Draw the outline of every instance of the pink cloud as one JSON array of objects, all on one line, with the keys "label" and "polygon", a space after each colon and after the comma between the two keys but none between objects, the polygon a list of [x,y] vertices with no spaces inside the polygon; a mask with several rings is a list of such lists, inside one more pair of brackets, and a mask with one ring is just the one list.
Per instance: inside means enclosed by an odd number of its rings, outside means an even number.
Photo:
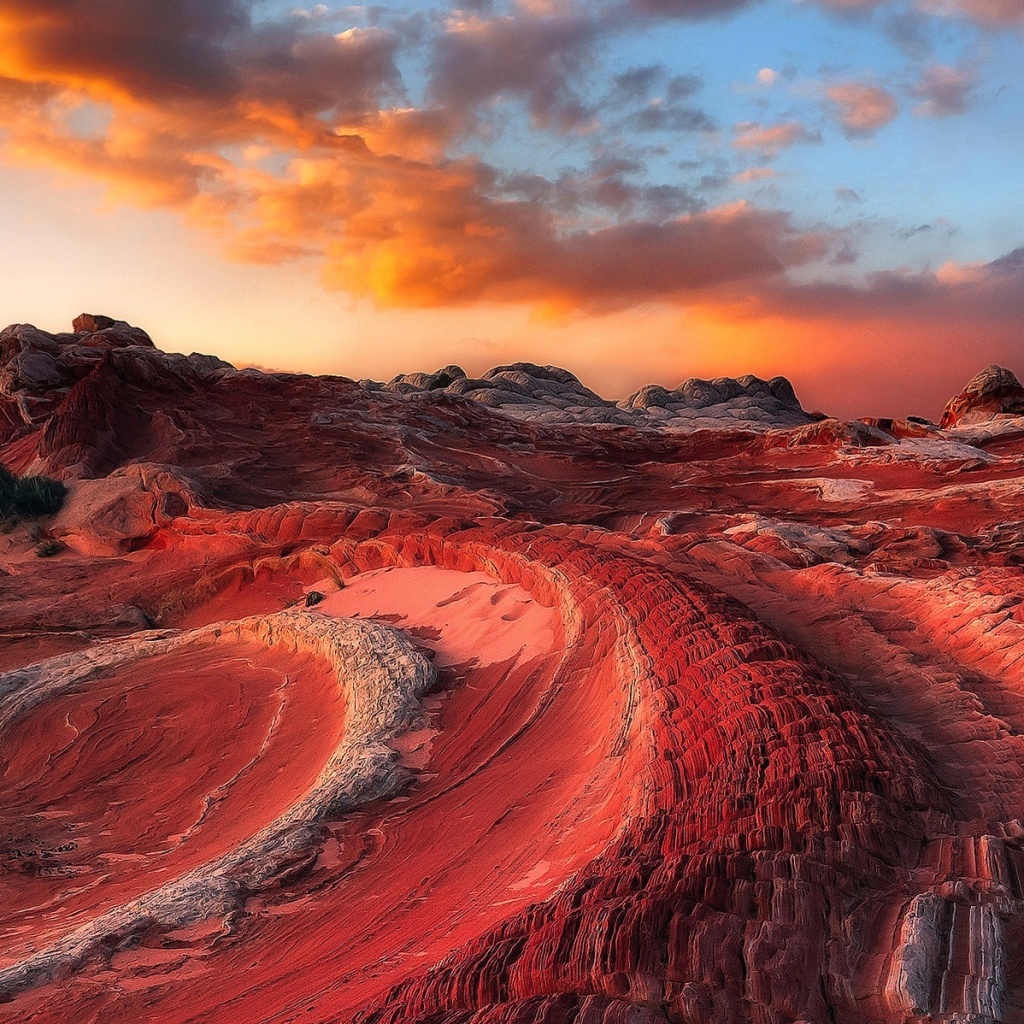
[{"label": "pink cloud", "polygon": [[826,96],[835,105],[839,121],[845,134],[851,137],[867,137],[890,122],[898,115],[897,99],[884,89],[878,86],[855,81],[834,83],[826,89]]},{"label": "pink cloud", "polygon": [[778,172],[774,169],[769,167],[760,166],[749,168],[734,175],[732,180],[737,183],[747,183],[772,179],[778,176]]},{"label": "pink cloud", "polygon": [[919,6],[927,12],[946,16],[966,16],[987,25],[1000,26],[1024,23],[1024,0],[919,0]]},{"label": "pink cloud", "polygon": [[807,129],[803,123],[796,120],[766,126],[755,122],[740,123],[734,126],[735,137],[733,144],[736,149],[755,150],[770,156],[785,148],[801,143],[820,143],[820,135]]}]

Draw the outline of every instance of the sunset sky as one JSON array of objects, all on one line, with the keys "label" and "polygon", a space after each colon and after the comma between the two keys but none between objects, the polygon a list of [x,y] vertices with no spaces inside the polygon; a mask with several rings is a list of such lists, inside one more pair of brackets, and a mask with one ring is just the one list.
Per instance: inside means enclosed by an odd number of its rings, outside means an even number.
[{"label": "sunset sky", "polygon": [[145,326],[164,349],[213,352],[237,364],[381,378],[458,361],[472,373],[515,358],[565,365],[606,396],[620,397],[646,382],[749,372],[789,375],[805,405],[840,414],[938,414],[946,398],[989,361],[1024,373],[1024,0],[761,0],[535,0],[310,7],[228,0],[0,0],[0,323],[26,322],[61,331],[79,311],[107,313]]}]

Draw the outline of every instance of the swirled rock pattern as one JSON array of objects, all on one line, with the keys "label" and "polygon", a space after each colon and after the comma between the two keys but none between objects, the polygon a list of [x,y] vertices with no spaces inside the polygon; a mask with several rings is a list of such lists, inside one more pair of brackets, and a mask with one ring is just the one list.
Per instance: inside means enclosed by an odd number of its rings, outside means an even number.
[{"label": "swirled rock pattern", "polygon": [[[732,415],[709,424],[683,413],[626,419],[564,371],[520,365],[495,370],[478,389],[455,367],[382,385],[244,371],[131,343],[109,346],[71,383],[34,377],[29,416],[9,416],[0,438],[0,459],[17,471],[61,475],[71,492],[59,516],[0,536],[0,1020],[27,1024],[153,1022],[428,1024],[1012,1024],[1024,1018],[1024,661],[1024,429],[1005,402],[942,427],[920,421]],[[792,406],[788,384],[752,380],[680,387],[678,400],[650,388],[633,406],[768,400]],[[57,556],[37,558],[39,531],[66,544]],[[518,389],[535,394],[512,416],[500,394]],[[126,331],[97,317],[75,332]],[[27,327],[5,336],[44,349]]]},{"label": "swirled rock pattern", "polygon": [[[101,647],[52,658],[0,676],[0,728],[7,745],[5,827],[17,829],[42,801],[48,826],[66,829],[70,840],[55,850],[41,850],[26,885],[10,884],[5,898],[6,939],[0,976],[0,998],[58,976],[85,961],[113,937],[122,942],[155,925],[172,928],[234,910],[244,891],[256,891],[309,853],[316,840],[314,824],[323,817],[399,791],[405,774],[390,740],[424,723],[419,701],[434,683],[432,667],[401,635],[381,625],[296,612],[283,612],[180,633],[142,633]],[[194,763],[166,780],[153,817],[169,823],[169,810],[192,811],[195,819],[138,833],[139,825],[106,808],[106,828],[96,829],[95,815],[104,813],[95,793],[133,765],[159,768],[173,754],[160,719],[174,720],[174,705],[192,697],[212,719],[191,723],[198,734],[211,724],[230,722],[232,709],[244,711],[233,733],[248,747],[248,727],[254,725],[259,744],[238,767],[226,768],[227,752],[215,767],[223,777],[170,795],[165,790],[192,774],[208,775],[214,766]],[[233,682],[274,685],[271,703],[242,690],[238,702],[217,708],[215,683]],[[321,661],[346,700],[317,689],[307,695],[303,676],[317,673],[309,661]],[[132,789],[137,813],[152,804],[138,786],[118,780],[117,790]],[[276,675],[259,648],[284,657],[287,672]],[[297,727],[288,721],[305,705],[314,713]],[[239,833],[239,800],[257,802],[244,808],[244,830]]]}]

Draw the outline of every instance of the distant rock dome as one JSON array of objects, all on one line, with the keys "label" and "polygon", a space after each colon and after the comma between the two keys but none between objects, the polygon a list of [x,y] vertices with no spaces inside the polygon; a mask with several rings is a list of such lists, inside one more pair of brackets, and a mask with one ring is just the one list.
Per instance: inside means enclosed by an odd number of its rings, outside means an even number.
[{"label": "distant rock dome", "polygon": [[694,430],[726,428],[752,430],[801,426],[820,418],[803,410],[788,379],[779,376],[766,380],[748,374],[739,378],[722,377],[711,380],[688,379],[672,391],[660,385],[646,385],[618,403],[605,399],[583,384],[571,371],[558,367],[518,362],[492,368],[478,378],[468,377],[460,367],[450,366],[432,373],[403,374],[392,379],[384,388],[402,394],[436,390],[462,396],[521,419],[558,424],[607,424],[645,428]]}]

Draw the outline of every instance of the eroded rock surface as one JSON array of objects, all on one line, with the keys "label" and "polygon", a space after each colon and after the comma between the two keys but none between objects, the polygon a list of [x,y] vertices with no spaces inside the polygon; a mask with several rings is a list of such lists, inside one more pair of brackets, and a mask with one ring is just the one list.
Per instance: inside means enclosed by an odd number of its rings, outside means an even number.
[{"label": "eroded rock surface", "polygon": [[[8,885],[4,903],[5,942],[0,969],[0,999],[60,977],[97,954],[109,941],[124,942],[157,926],[167,931],[235,912],[245,898],[308,856],[318,843],[315,824],[326,816],[399,792],[407,776],[389,742],[426,724],[420,702],[435,681],[432,667],[402,635],[382,625],[292,611],[244,619],[180,633],[139,633],[120,641],[52,658],[0,676],[0,732],[5,738],[5,792],[0,828],[21,829],[43,790],[48,814],[74,833],[85,832],[84,843],[73,839],[56,850],[58,870],[30,872],[41,885]],[[201,813],[180,832],[160,835],[147,852],[147,837],[130,829],[114,843],[118,828],[130,824],[115,813],[98,838],[95,821],[72,820],[74,804],[95,794],[87,791],[110,786],[109,767],[119,757],[143,770],[167,741],[158,735],[145,744],[137,733],[154,735],[167,708],[187,699],[182,687],[153,696],[145,691],[166,685],[163,674],[209,673],[213,667],[247,676],[250,658],[257,664],[284,650],[286,671],[275,678],[277,706],[257,728],[263,737],[248,761],[208,788],[163,795],[154,805],[162,810],[201,796]],[[243,746],[254,703],[211,709],[217,717],[194,720],[192,742],[211,729],[222,728]],[[291,749],[277,767],[277,775],[288,772],[284,799],[273,774],[246,797],[236,794],[275,761],[274,747],[285,745],[313,755],[309,765]],[[335,742],[290,731],[284,718],[305,708],[311,719],[307,724]],[[249,798],[248,829],[231,840],[232,803]],[[343,701],[300,678],[325,671]],[[134,716],[112,716],[108,706],[135,699]],[[210,653],[228,650],[233,658],[211,662]],[[204,776],[216,766],[194,764],[191,772]],[[65,736],[56,726],[55,705],[65,720]],[[130,741],[123,746],[119,730],[127,730]],[[136,795],[137,814],[147,801]],[[95,748],[114,744],[114,752]]]},{"label": "eroded rock surface", "polygon": [[967,425],[987,421],[1000,414],[1024,415],[1024,389],[1012,371],[994,364],[987,367],[974,377],[957,396],[950,400],[945,409],[941,422],[942,426]]},{"label": "eroded rock surface", "polygon": [[[702,382],[609,404],[564,371],[519,364],[471,381],[456,367],[381,384],[236,370],[208,357],[169,356],[134,342],[108,348],[70,384],[40,360],[17,373],[33,415],[2,421],[0,459],[14,469],[60,475],[71,491],[59,517],[0,536],[0,993],[0,1020],[21,1024],[282,1021],[444,1024],[1014,1024],[1024,1015],[1024,713],[1024,431],[1004,399],[967,403],[948,427],[901,419],[850,423],[804,415],[784,381]],[[59,336],[17,343],[61,362]],[[67,544],[54,558],[35,557],[40,530]],[[75,328],[121,331],[98,318]]]}]

